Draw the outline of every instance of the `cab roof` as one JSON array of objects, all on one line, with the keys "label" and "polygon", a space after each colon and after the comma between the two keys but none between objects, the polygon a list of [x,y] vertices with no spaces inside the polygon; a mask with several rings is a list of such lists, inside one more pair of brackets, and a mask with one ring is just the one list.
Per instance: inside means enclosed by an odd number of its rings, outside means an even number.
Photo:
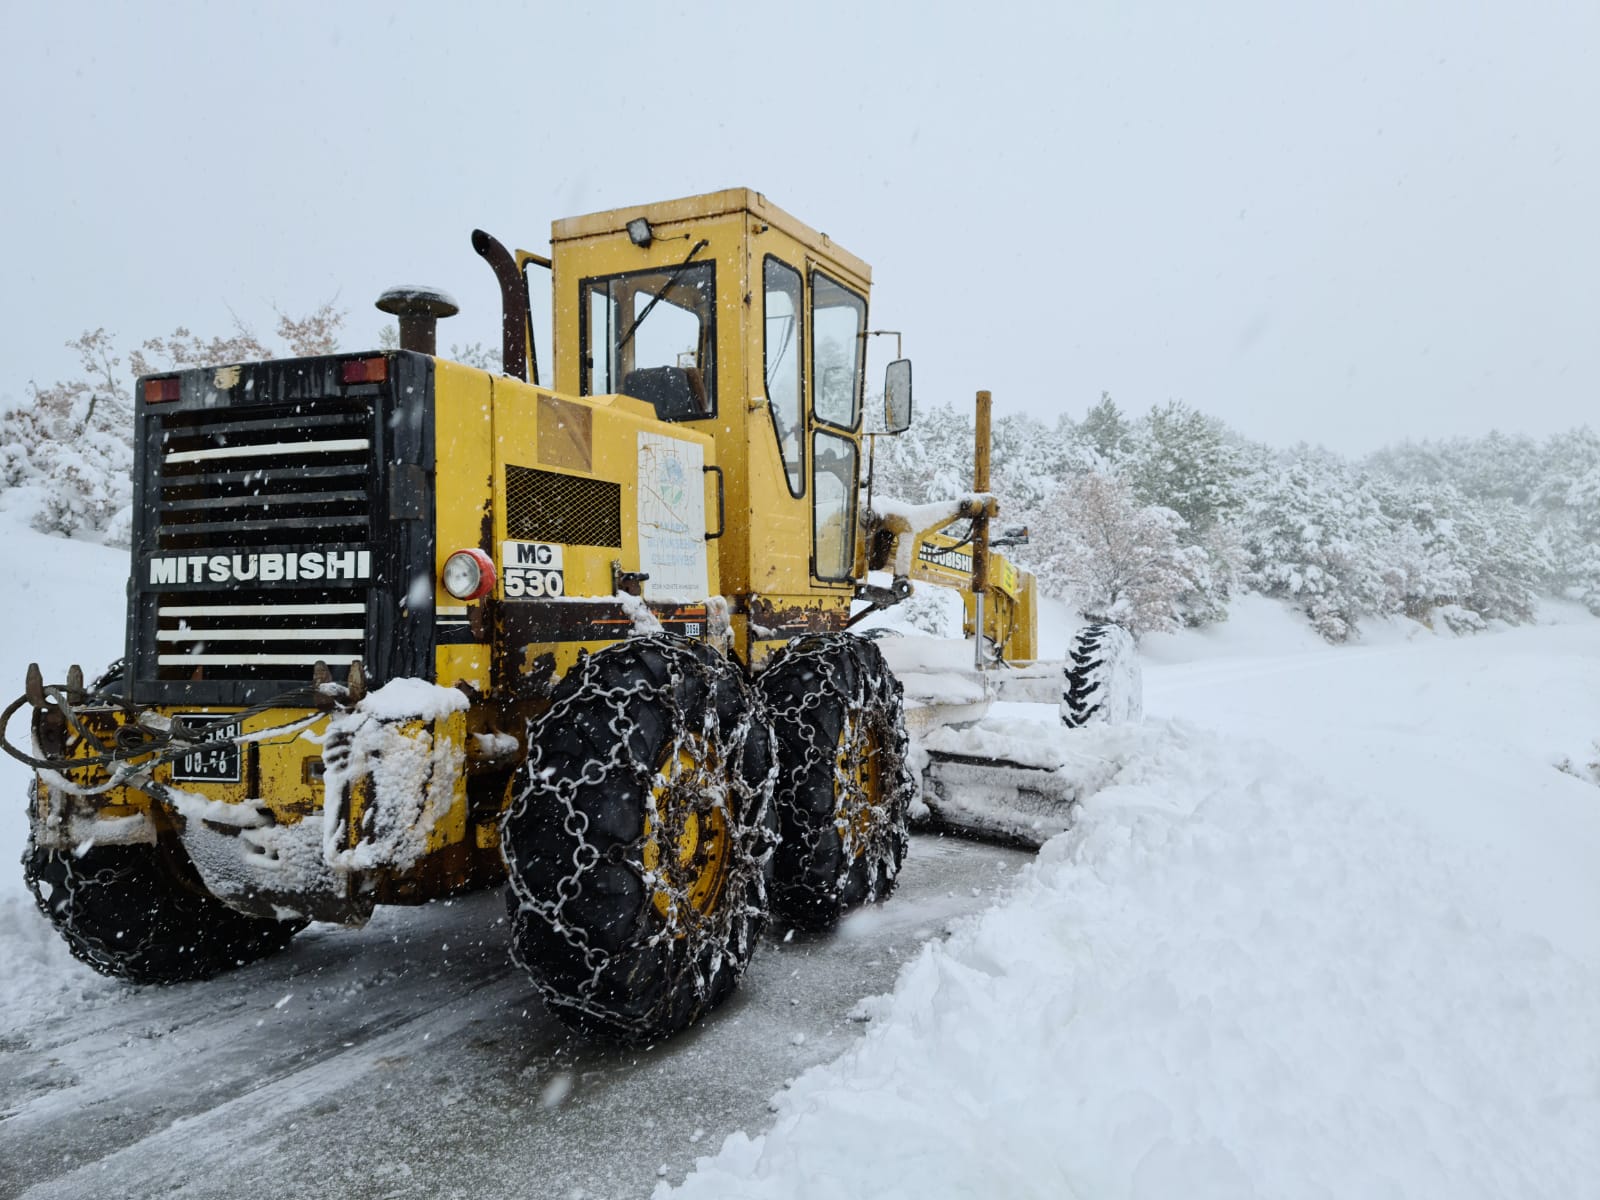
[{"label": "cab roof", "polygon": [[625,231],[628,222],[642,216],[657,226],[746,212],[813,249],[870,285],[871,266],[834,242],[826,233],[817,231],[770,202],[760,193],[748,188],[731,188],[690,197],[616,209],[556,220],[552,224],[551,244]]}]

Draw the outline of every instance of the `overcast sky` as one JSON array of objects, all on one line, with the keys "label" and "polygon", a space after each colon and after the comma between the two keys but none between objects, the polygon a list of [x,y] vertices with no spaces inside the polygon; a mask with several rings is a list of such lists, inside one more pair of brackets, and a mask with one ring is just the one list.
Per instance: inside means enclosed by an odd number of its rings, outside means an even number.
[{"label": "overcast sky", "polygon": [[467,239],[475,224],[524,249],[545,250],[553,218],[733,186],[753,187],[874,265],[873,325],[906,330],[920,405],[993,389],[999,410],[1080,416],[1104,389],[1131,411],[1179,398],[1277,446],[1303,439],[1358,453],[1401,438],[1506,430],[1540,434],[1600,420],[1600,3],[1183,3],[893,4],[566,4],[90,5],[0,0],[10,53],[0,79],[5,168],[0,393],[15,397],[70,370],[64,340],[103,325],[129,346],[181,324],[207,335],[238,318],[269,333],[275,308],[301,313],[332,297],[348,311],[351,349],[373,344],[384,320],[371,301],[393,282],[433,282],[463,302],[440,342],[498,340],[498,293]]}]

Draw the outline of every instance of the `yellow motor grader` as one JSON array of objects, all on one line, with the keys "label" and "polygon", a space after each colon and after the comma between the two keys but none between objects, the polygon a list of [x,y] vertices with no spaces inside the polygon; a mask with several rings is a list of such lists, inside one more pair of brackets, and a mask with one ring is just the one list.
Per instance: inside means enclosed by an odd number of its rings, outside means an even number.
[{"label": "yellow motor grader", "polygon": [[[502,374],[438,357],[435,324],[456,309],[445,294],[413,287],[386,292],[378,306],[400,318],[399,349],[225,365],[143,377],[136,384],[134,515],[125,658],[89,685],[76,666],[55,686],[30,667],[26,694],[4,716],[32,707],[32,749],[15,752],[36,769],[25,872],[41,906],[79,958],[104,973],[146,983],[202,978],[282,948],[310,919],[360,924],[377,904],[410,904],[505,883],[513,951],[555,1013],[578,1030],[634,1042],[664,1037],[699,1018],[735,985],[771,912],[792,927],[826,928],[850,907],[888,894],[907,848],[906,815],[918,784],[908,764],[902,688],[851,617],[908,596],[913,576],[965,588],[977,643],[996,660],[1034,657],[1033,579],[987,551],[988,522],[998,511],[984,484],[946,506],[870,508],[867,443],[910,425],[910,362],[888,365],[882,413],[864,414],[870,271],[864,262],[751,191],[739,189],[556,221],[549,257],[509,250],[479,230],[472,242],[497,275],[503,300]],[[540,380],[528,296],[536,285],[553,288],[553,377]],[[961,540],[931,532],[961,518],[973,532]]]}]

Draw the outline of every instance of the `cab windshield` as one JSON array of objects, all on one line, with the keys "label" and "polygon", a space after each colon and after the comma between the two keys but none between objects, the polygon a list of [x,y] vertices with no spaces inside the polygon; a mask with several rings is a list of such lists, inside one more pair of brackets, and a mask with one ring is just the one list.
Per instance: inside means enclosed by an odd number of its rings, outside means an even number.
[{"label": "cab windshield", "polygon": [[580,334],[583,359],[582,392],[591,395],[622,393],[651,402],[663,420],[697,419],[716,413],[714,300],[715,290],[714,264],[707,262],[586,279],[581,284]]}]

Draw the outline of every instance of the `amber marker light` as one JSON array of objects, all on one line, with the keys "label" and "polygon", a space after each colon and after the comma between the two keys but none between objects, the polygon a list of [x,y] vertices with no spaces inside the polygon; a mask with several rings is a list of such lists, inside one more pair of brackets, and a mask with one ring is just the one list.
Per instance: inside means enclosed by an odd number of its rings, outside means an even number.
[{"label": "amber marker light", "polygon": [[453,552],[446,561],[441,574],[442,585],[450,595],[460,600],[476,600],[492,593],[496,586],[497,578],[493,562],[489,555],[479,549],[473,548]]},{"label": "amber marker light", "polygon": [[179,400],[181,391],[180,380],[177,376],[158,379],[146,379],[144,383],[144,398],[147,403],[167,402]]}]

